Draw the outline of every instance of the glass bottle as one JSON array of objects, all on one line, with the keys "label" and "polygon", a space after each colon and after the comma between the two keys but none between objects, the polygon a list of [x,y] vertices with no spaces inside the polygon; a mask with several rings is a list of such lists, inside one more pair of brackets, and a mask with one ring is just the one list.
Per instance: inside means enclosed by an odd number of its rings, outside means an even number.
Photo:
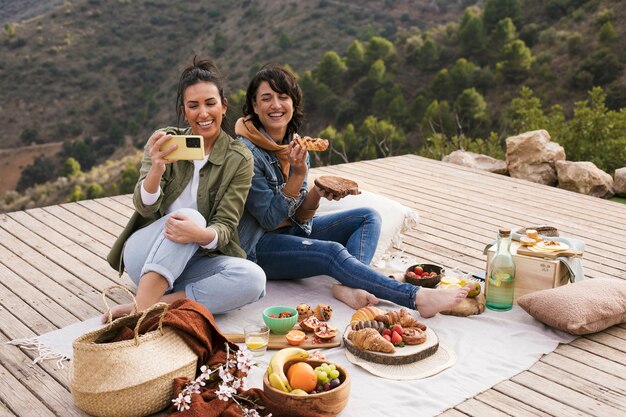
[{"label": "glass bottle", "polygon": [[486,283],[487,287],[486,294],[486,307],[492,310],[499,311],[506,311],[511,309],[513,304],[514,289],[515,266],[512,254],[510,252],[511,238],[509,229],[501,228],[498,235],[496,251],[489,264],[489,275]]}]

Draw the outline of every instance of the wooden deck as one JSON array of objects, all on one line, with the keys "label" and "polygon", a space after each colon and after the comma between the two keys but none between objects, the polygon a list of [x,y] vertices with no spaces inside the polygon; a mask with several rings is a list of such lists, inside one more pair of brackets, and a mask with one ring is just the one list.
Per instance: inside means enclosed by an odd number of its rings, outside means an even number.
[{"label": "wooden deck", "polygon": [[[0,215],[0,416],[86,416],[72,404],[67,368],[59,370],[51,363],[31,364],[33,353],[2,343],[12,339],[36,336],[96,315],[102,310],[100,292],[116,282],[132,287],[128,277],[119,278],[104,260],[109,248],[132,212],[131,196],[117,196]],[[584,262],[587,278],[616,277],[626,280],[626,206],[553,188],[409,155],[314,169],[318,173],[340,175],[355,179],[365,188],[378,192],[416,209],[420,215],[420,226],[404,238],[404,250],[424,260],[470,271],[484,270],[485,258],[482,252],[484,245],[494,239],[499,226],[546,224],[557,226],[562,234],[583,239],[587,245]],[[528,370],[458,405],[441,415],[449,417],[472,416],[626,416],[626,323],[592,335],[581,337],[545,356]],[[112,301],[125,302],[114,295]]]}]

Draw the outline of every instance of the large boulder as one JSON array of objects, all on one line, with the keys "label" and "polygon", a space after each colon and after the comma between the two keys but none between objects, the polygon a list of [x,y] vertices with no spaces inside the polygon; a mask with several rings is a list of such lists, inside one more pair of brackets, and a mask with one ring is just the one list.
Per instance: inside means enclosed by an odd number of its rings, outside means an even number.
[{"label": "large boulder", "polygon": [[616,195],[622,196],[626,197],[626,167],[616,169],[614,177],[614,191]]},{"label": "large boulder", "polygon": [[502,160],[499,160],[489,156],[461,150],[457,150],[443,157],[441,161],[477,169],[505,175],[508,174],[506,162]]},{"label": "large boulder", "polygon": [[611,198],[614,194],[614,182],[611,175],[599,169],[594,163],[585,161],[581,162],[561,161],[556,161],[556,167],[559,187],[567,190],[602,198]]},{"label": "large boulder", "polygon": [[545,130],[537,130],[523,133],[517,136],[513,136],[506,139],[506,160],[509,176],[523,179],[537,183],[554,186],[557,182],[557,177],[555,167],[555,162],[561,160],[565,160],[565,153],[563,147],[556,143],[551,142],[549,133]]}]

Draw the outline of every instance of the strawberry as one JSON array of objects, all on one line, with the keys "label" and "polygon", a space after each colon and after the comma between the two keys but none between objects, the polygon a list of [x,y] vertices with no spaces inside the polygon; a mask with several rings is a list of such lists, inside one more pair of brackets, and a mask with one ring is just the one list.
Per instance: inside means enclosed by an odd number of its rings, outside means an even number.
[{"label": "strawberry", "polygon": [[396,332],[392,330],[392,334],[390,339],[391,343],[395,345],[400,345],[398,344],[402,343],[402,336]]},{"label": "strawberry", "polygon": [[383,336],[388,335],[386,336],[391,336],[391,329],[387,328],[385,328],[382,333]]},{"label": "strawberry", "polygon": [[384,337],[387,341],[391,342],[391,338],[390,335],[386,334],[384,336],[383,334],[383,339]]},{"label": "strawberry", "polygon": [[391,330],[392,333],[395,332],[399,334],[400,335],[402,335],[404,331],[400,324],[395,324]]}]

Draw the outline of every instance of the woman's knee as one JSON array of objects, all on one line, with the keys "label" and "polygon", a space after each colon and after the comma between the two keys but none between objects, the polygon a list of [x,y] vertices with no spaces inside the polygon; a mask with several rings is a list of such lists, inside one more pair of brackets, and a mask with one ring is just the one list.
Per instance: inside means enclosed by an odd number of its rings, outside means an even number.
[{"label": "woman's knee", "polygon": [[196,210],[191,208],[181,208],[170,214],[178,213],[176,214],[181,214],[189,218],[201,227],[206,227],[206,220],[202,214]]}]

